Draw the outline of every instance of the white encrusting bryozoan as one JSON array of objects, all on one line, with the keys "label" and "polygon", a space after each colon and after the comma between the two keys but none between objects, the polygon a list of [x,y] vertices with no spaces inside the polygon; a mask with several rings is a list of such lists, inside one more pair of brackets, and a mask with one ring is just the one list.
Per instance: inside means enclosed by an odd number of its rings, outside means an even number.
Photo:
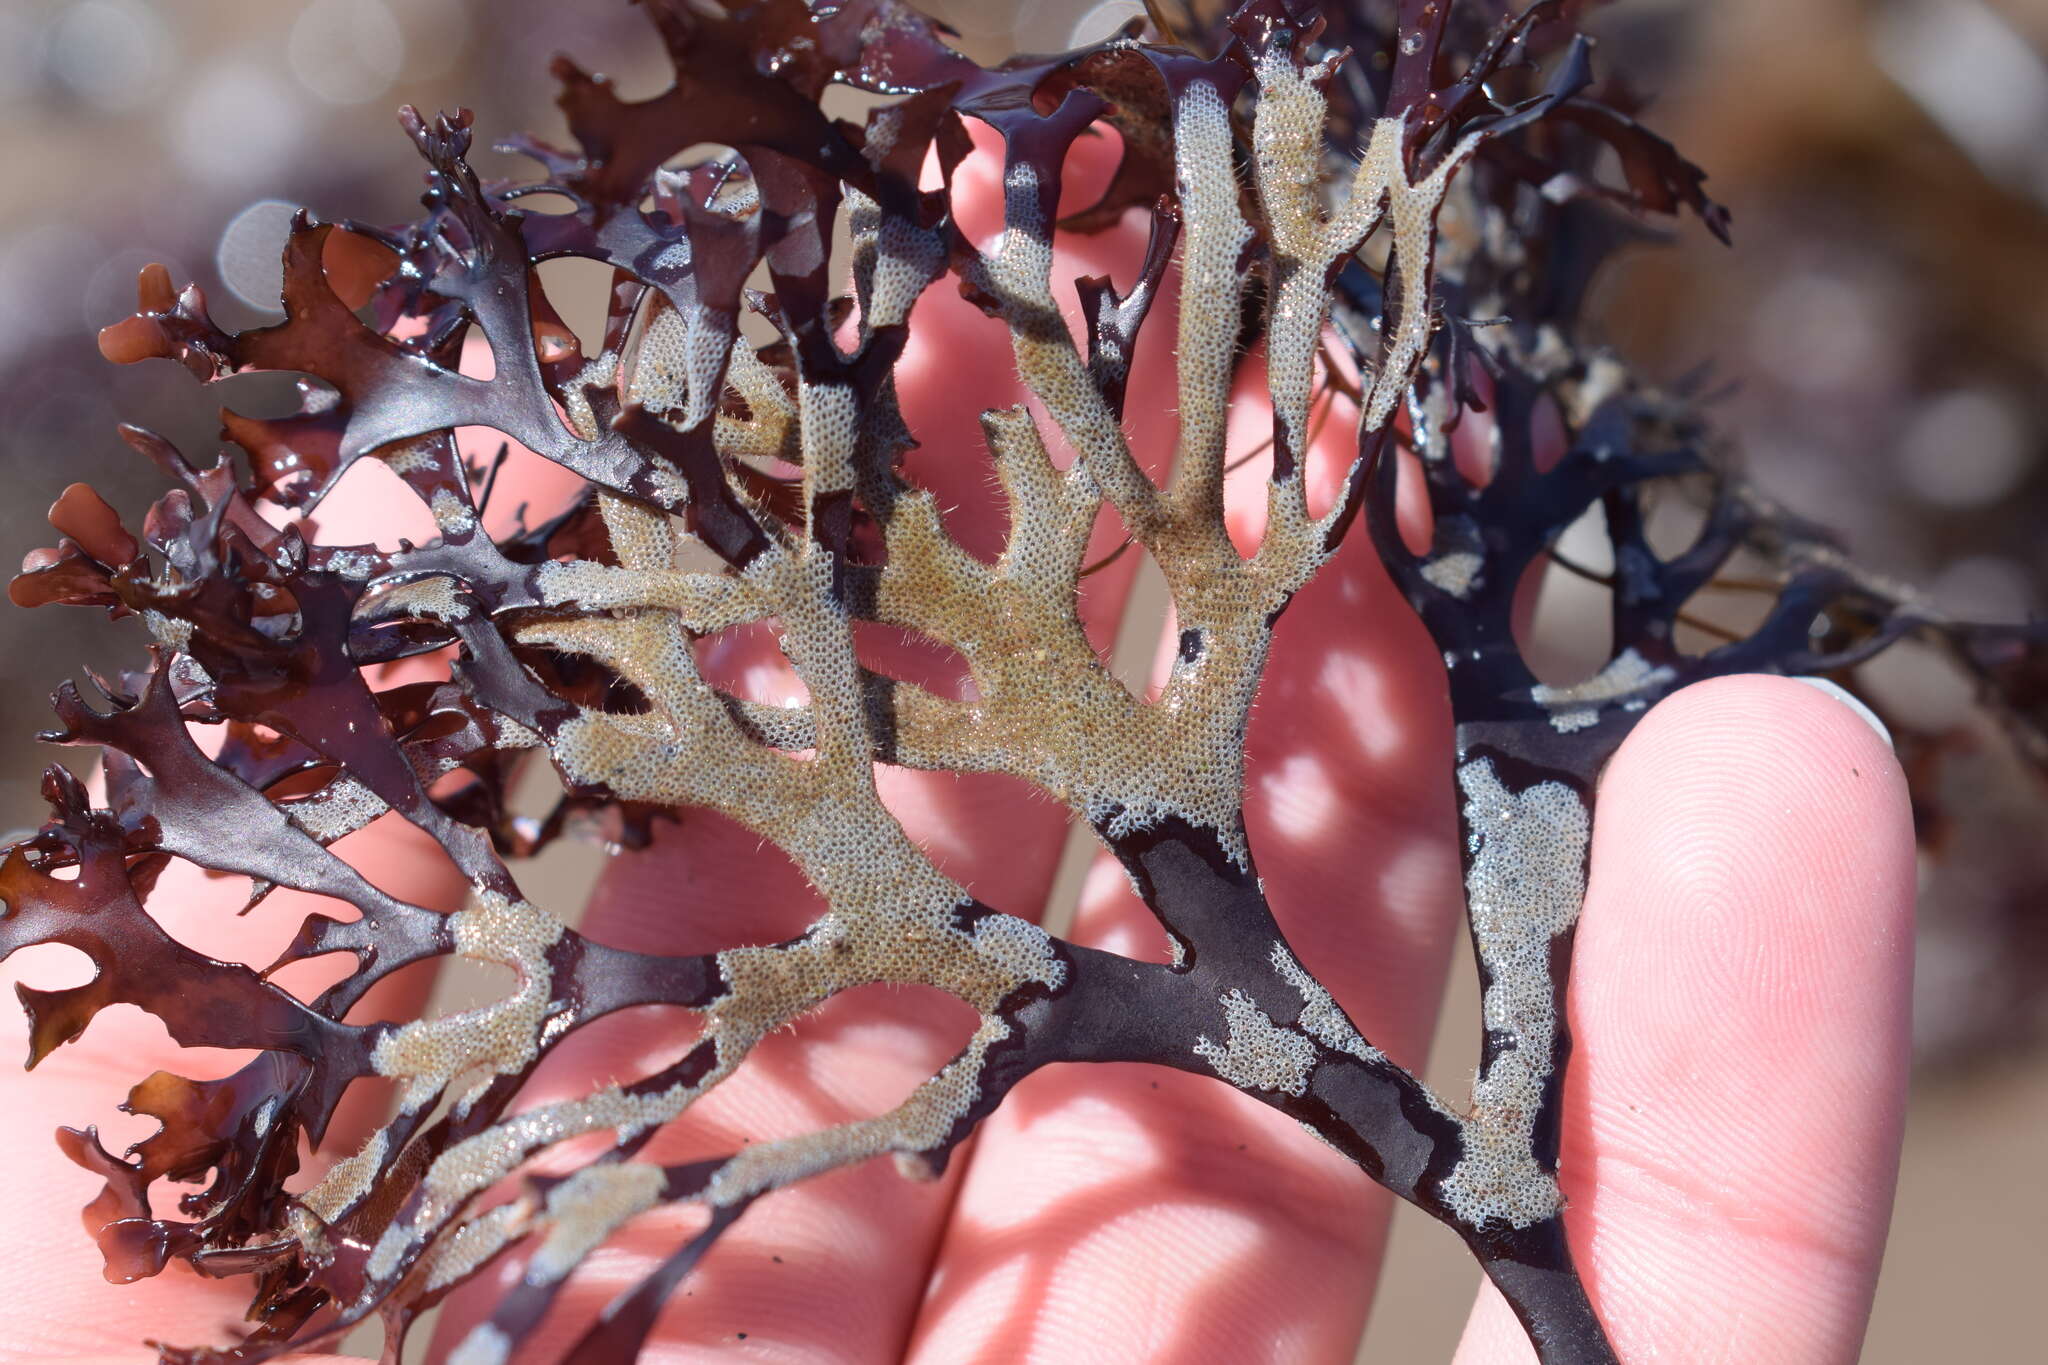
[{"label": "white encrusting bryozoan", "polygon": [[1481,1003],[1485,1028],[1504,1042],[1474,1086],[1472,1111],[1462,1122],[1463,1155],[1439,1189],[1446,1204],[1461,1222],[1474,1228],[1497,1218],[1518,1229],[1551,1216],[1562,1207],[1555,1178],[1537,1162],[1531,1143],[1546,1087],[1557,1063],[1558,1018],[1550,966],[1551,941],[1574,925],[1582,900],[1591,817],[1583,800],[1562,782],[1544,781],[1516,793],[1502,784],[1489,757],[1467,761],[1456,770],[1474,857],[1465,884],[1475,949],[1489,981]]},{"label": "white encrusting bryozoan", "polygon": [[389,808],[365,783],[352,776],[344,775],[335,778],[313,795],[284,805],[282,809],[286,816],[314,839],[327,843],[364,827]]},{"label": "white encrusting bryozoan", "polygon": [[430,1291],[447,1287],[465,1279],[481,1265],[530,1230],[536,1204],[530,1195],[523,1195],[513,1201],[497,1205],[460,1224],[440,1238],[423,1258],[427,1286]]},{"label": "white encrusting bryozoan", "polygon": [[1221,996],[1228,1032],[1226,1042],[1220,1045],[1205,1035],[1198,1036],[1193,1049],[1223,1078],[1238,1088],[1267,1090],[1298,1096],[1306,1093],[1310,1074],[1316,1062],[1316,1048],[1302,1033],[1280,1027],[1244,992],[1234,989]]},{"label": "white encrusting bryozoan", "polygon": [[1642,709],[1650,699],[1641,695],[1671,682],[1677,675],[1669,665],[1653,666],[1631,646],[1611,660],[1600,672],[1576,684],[1560,687],[1540,683],[1530,689],[1530,698],[1550,711],[1550,725],[1560,733],[1572,733],[1597,724],[1601,706],[1617,702],[1630,709]]},{"label": "white encrusting bryozoan", "polygon": [[[1263,541],[1247,559],[1224,529],[1220,493],[1244,288],[1251,264],[1231,110],[1213,83],[1192,79],[1173,108],[1187,297],[1177,320],[1179,451],[1173,485],[1162,494],[1135,462],[1120,419],[1076,345],[1053,294],[1052,186],[1023,158],[1006,167],[1004,234],[962,272],[1010,329],[1018,372],[1034,399],[983,421],[1010,508],[1010,538],[993,566],[968,555],[947,533],[936,497],[914,488],[868,503],[878,450],[896,438],[893,392],[863,393],[830,371],[785,381],[717,311],[651,304],[629,364],[603,355],[566,387],[565,419],[584,441],[601,435],[584,388],[605,387],[687,429],[712,421],[721,458],[801,465],[801,508],[858,492],[886,542],[869,615],[957,650],[974,682],[963,701],[905,684],[892,688],[891,761],[927,769],[1008,773],[1034,783],[1115,839],[1175,820],[1213,835],[1223,854],[1250,869],[1242,834],[1244,728],[1278,613],[1325,561],[1340,507],[1311,518],[1300,464],[1271,488]],[[765,545],[724,573],[682,572],[673,520],[609,491],[597,500],[618,563],[547,562],[532,580],[546,611],[515,620],[514,643],[594,658],[647,699],[641,712],[572,706],[541,735],[567,782],[630,801],[718,810],[785,851],[830,907],[797,942],[717,953],[719,992],[698,1009],[712,1064],[688,1083],[638,1095],[616,1086],[505,1118],[431,1161],[406,1216],[385,1229],[367,1263],[372,1280],[389,1279],[415,1254],[438,1276],[531,1225],[550,1228],[531,1274],[557,1276],[658,1195],[658,1170],[629,1164],[585,1168],[535,1210],[461,1218],[466,1204],[551,1143],[609,1128],[625,1139],[676,1117],[738,1067],[758,1040],[837,993],[868,982],[925,983],[963,998],[982,1018],[968,1049],[888,1114],[741,1150],[695,1198],[725,1207],[823,1170],[888,1152],[911,1161],[942,1150],[980,1101],[988,1049],[1012,1033],[999,1008],[1022,988],[1063,985],[1064,956],[1038,926],[979,908],[908,839],[874,793],[877,739],[835,555],[810,528],[763,517]],[[1300,451],[1329,302],[1328,268],[1384,223],[1392,228],[1402,299],[1379,372],[1364,375],[1367,429],[1388,424],[1427,342],[1435,212],[1475,139],[1459,142],[1421,182],[1408,180],[1400,120],[1379,120],[1342,203],[1323,209],[1323,65],[1301,72],[1279,44],[1263,55],[1252,176],[1282,269],[1267,325],[1267,374],[1291,450]],[[560,926],[502,897],[452,918],[458,951],[518,970],[521,985],[497,1006],[393,1032],[376,1050],[378,1071],[406,1079],[405,1103],[422,1105],[464,1073],[521,1070],[564,1025],[546,963]],[[1135,700],[1098,657],[1074,611],[1090,531],[1106,499],[1166,573],[1180,626],[1196,642],[1154,702]],[[1221,995],[1226,1037],[1195,1039],[1194,1051],[1232,1085],[1302,1096],[1322,1048],[1383,1062],[1285,946],[1274,944],[1271,966],[1301,1003],[1285,1028],[1240,989]],[[860,329],[896,326],[946,265],[945,241],[848,189]],[[788,719],[765,723],[699,673],[692,637],[770,619],[806,695]],[[456,1354],[462,1365],[499,1365],[512,1345],[480,1327]],[[455,613],[444,579],[395,603],[430,619]],[[306,821],[324,831],[360,813],[340,791]],[[692,496],[679,474],[658,460],[648,477],[671,504]],[[1056,469],[1037,423],[1049,418],[1079,459]],[[1436,571],[1469,592],[1479,566],[1447,554]],[[865,147],[880,158],[898,129],[884,113]],[[454,508],[435,507],[448,535],[473,529]],[[742,217],[750,203],[733,198],[717,210]]]},{"label": "white encrusting bryozoan", "polygon": [[407,617],[443,622],[455,622],[466,618],[472,613],[458,594],[459,584],[448,575],[434,574],[375,589],[360,600],[356,610],[356,619],[364,623]]},{"label": "white encrusting bryozoan", "polygon": [[1270,958],[1275,969],[1302,997],[1303,1005],[1298,1022],[1301,1029],[1326,1046],[1367,1061],[1383,1062],[1386,1054],[1365,1041],[1341,1010],[1328,990],[1300,965],[1283,942],[1275,941]]},{"label": "white encrusting bryozoan", "polygon": [[623,1223],[654,1206],[660,1199],[665,1177],[660,1167],[637,1162],[588,1165],[548,1192],[544,1206],[550,1228],[527,1264],[526,1281],[533,1284],[554,1283],[566,1277],[583,1258]]},{"label": "white encrusting bryozoan", "polygon": [[919,1087],[899,1106],[884,1114],[777,1141],[748,1146],[725,1163],[708,1184],[704,1197],[713,1206],[726,1206],[819,1173],[890,1152],[904,1158],[939,1150],[981,1094],[981,1068],[989,1047],[1010,1035],[1010,1026],[999,1017],[985,1016],[962,1053]]},{"label": "white encrusting bryozoan", "polygon": [[189,652],[195,628],[189,619],[170,616],[154,608],[144,608],[141,615],[147,629],[157,643],[168,649]]},{"label": "white encrusting bryozoan", "polygon": [[467,535],[476,529],[478,522],[474,510],[468,502],[448,489],[437,489],[431,501],[430,510],[437,526],[444,535],[457,536]]},{"label": "white encrusting bryozoan", "polygon": [[565,931],[560,920],[532,905],[480,887],[473,891],[472,905],[449,917],[448,929],[458,953],[474,960],[509,966],[520,976],[514,991],[486,1005],[442,1018],[413,1022],[380,1038],[371,1058],[377,1074],[404,1080],[399,1105],[410,1114],[429,1102],[461,1074],[479,1066],[501,1075],[520,1072],[536,1058],[539,1038],[552,1003],[554,982],[545,956]]},{"label": "white encrusting bryozoan", "polygon": [[1455,551],[1437,556],[1425,562],[1421,569],[1421,576],[1433,586],[1459,600],[1464,600],[1482,580],[1483,558],[1480,554],[1464,551]]},{"label": "white encrusting bryozoan", "polygon": [[321,1180],[298,1196],[298,1203],[323,1223],[331,1223],[342,1213],[355,1206],[370,1190],[381,1170],[388,1149],[389,1131],[379,1128],[356,1153],[335,1163]]}]

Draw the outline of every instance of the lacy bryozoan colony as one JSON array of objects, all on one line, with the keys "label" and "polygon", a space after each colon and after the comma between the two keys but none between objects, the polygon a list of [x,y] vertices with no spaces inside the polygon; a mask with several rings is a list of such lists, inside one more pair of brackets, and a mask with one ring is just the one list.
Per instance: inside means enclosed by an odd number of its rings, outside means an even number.
[{"label": "lacy bryozoan colony", "polygon": [[[238,456],[203,468],[147,431],[123,429],[170,485],[135,536],[83,485],[52,509],[60,544],[30,555],[12,597],[138,616],[154,641],[145,669],[98,681],[105,709],[62,689],[55,742],[102,746],[105,803],[53,766],[49,821],[0,866],[0,952],[62,942],[98,964],[87,986],[24,992],[36,1062],[117,1001],[152,1011],[181,1045],[261,1050],[226,1080],[149,1076],[128,1103],[163,1126],[123,1158],[71,1129],[60,1141],[108,1183],[89,1213],[114,1278],[152,1276],[173,1260],[251,1281],[253,1332],[232,1347],[163,1348],[167,1362],[264,1361],[382,1315],[392,1362],[411,1320],[513,1245],[535,1248],[526,1274],[457,1350],[462,1365],[505,1361],[584,1255],[630,1217],[668,1201],[703,1205],[709,1223],[587,1331],[571,1360],[630,1360],[665,1299],[754,1201],[814,1174],[889,1153],[907,1176],[931,1175],[1021,1078],[1050,1062],[1132,1060],[1208,1075],[1286,1113],[1464,1239],[1552,1363],[1614,1358],[1569,1259],[1556,1177],[1567,969],[1586,868],[1593,773],[1650,703],[1693,679],[1741,670],[1829,673],[1913,632],[1993,684],[2039,666],[2039,634],[1959,627],[1854,569],[1830,543],[1710,464],[1691,408],[1578,345],[1572,324],[1586,277],[1634,209],[1726,222],[1693,168],[1600,88],[1557,6],[1251,3],[1200,33],[1133,27],[1089,49],[981,69],[897,0],[707,6],[645,0],[676,70],[673,89],[642,103],[559,61],[573,150],[517,142],[543,173],[528,184],[483,184],[468,165],[469,116],[403,117],[430,171],[423,219],[399,228],[298,219],[284,257],[283,323],[230,335],[159,267],[142,273],[139,312],[102,334],[111,361],[177,360],[204,384],[259,370],[307,375],[303,410],[278,420],[223,415]],[[1375,1048],[1291,950],[1265,903],[1241,815],[1245,726],[1277,620],[1359,517],[1449,668],[1470,927],[1484,988],[1485,1046],[1470,1101],[1439,1098]],[[830,908],[798,939],[686,958],[592,942],[525,897],[506,861],[578,821],[632,842],[657,813],[716,810],[783,850]],[[883,981],[941,988],[979,1014],[968,1044],[891,1113],[674,1167],[637,1160],[651,1135],[744,1065],[758,1040],[841,991]],[[1011,775],[1066,806],[1120,860],[1171,943],[1170,960],[1132,960],[1062,941],[944,876],[877,799],[875,765]],[[986,452],[1010,516],[999,557],[968,554],[900,460],[912,443],[891,379],[921,293],[956,288],[1006,331],[1033,403],[985,413]],[[142,907],[171,859],[343,901],[356,917],[310,916],[280,963],[352,953],[355,969],[311,1001],[175,942]],[[1566,525],[1599,503],[1614,547],[1614,658],[1587,683],[1547,688],[1522,663],[1509,622],[1516,585]],[[1159,696],[1138,699],[1109,672],[1075,614],[1090,534],[1105,508],[1165,572],[1181,646]],[[514,1103],[542,1058],[590,1020],[650,1002],[687,1008],[702,1030],[672,1066],[538,1109]],[[392,550],[323,546],[266,508],[309,509],[359,460],[380,460],[431,513],[438,536]],[[390,811],[426,831],[471,884],[467,908],[443,914],[378,890],[328,845]],[[457,455],[456,426],[492,428],[585,481],[559,516],[494,540],[479,522],[490,479]],[[1122,406],[1136,338],[1176,277],[1177,453],[1163,487],[1133,459]],[[1262,365],[1274,405],[1264,536],[1243,556],[1222,522],[1226,405],[1241,367]],[[437,1020],[343,1023],[373,982],[438,954],[511,968],[503,997]],[[1739,547],[1779,565],[1776,605],[1756,632],[1698,654],[1677,647],[1679,610]],[[694,641],[767,621],[809,697],[789,708],[734,696],[700,672]],[[1061,315],[1054,239],[1149,214],[1150,246],[1128,279],[1081,279],[1082,336]],[[396,1114],[307,1189],[285,1187],[352,1082],[393,1083]],[[952,696],[865,667],[855,624],[879,622],[956,652],[972,686]],[[593,354],[560,321],[532,267],[565,255],[612,267],[609,321]],[[973,123],[1000,140],[1003,229],[984,250],[958,228],[949,193]],[[1334,505],[1312,512],[1303,472],[1313,410],[1352,414],[1354,460]],[[1056,224],[1065,154],[1106,125],[1121,158],[1102,202]],[[1645,534],[1648,491],[1675,486],[1709,510],[1692,548],[1660,558]],[[506,815],[506,782],[533,749],[568,793],[543,823]],[[526,1175],[510,1200],[481,1201],[555,1143],[597,1132],[616,1140],[571,1175]],[[1418,456],[1436,531],[1417,554],[1394,527],[1396,469]],[[1446,434],[1482,406],[1496,436],[1490,481],[1461,473]],[[858,125],[820,112],[830,85],[884,95]],[[156,1180],[207,1182],[161,1218],[147,1196]],[[433,678],[376,688],[391,660],[432,657]],[[851,299],[831,275],[835,238],[851,242]],[[490,377],[461,372],[464,345],[489,347]],[[1542,468],[1542,423],[1561,424],[1563,455]],[[572,211],[520,211],[535,191],[565,198]],[[1603,148],[1625,180],[1597,181]]]}]

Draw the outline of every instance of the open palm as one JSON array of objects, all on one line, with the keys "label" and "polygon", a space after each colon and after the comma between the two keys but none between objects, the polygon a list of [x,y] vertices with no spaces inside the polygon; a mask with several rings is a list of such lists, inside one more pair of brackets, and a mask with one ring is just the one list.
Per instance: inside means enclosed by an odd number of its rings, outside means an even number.
[{"label": "open palm", "polygon": [[[1574,1253],[1622,1358],[1808,1362],[1855,1358],[1889,1215],[1904,1094],[1914,866],[1903,782],[1886,744],[1853,713],[1810,688],[1747,676],[1688,688],[1646,716],[1605,774],[1570,999],[1575,1050],[1561,1167]],[[1222,1086],[1156,1067],[1063,1065],[1025,1080],[939,1182],[917,1184],[874,1162],[776,1193],[731,1231],[667,1309],[643,1357],[847,1361],[1343,1361],[1356,1349],[1385,1243],[1390,1197],[1283,1117]],[[1461,922],[1447,703],[1438,657],[1361,537],[1353,537],[1283,618],[1250,730],[1246,818],[1273,908],[1301,959],[1395,1062],[1419,1068]],[[51,1130],[100,1118],[112,1145],[148,1131],[107,1111],[150,1069],[224,1075],[238,1056],[180,1052],[148,1015],[117,1007],[29,1076],[1,1077],[9,1191],[0,1216],[0,1360],[140,1362],[145,1337],[186,1344],[223,1339],[246,1291],[174,1268],[137,1286],[109,1286],[76,1220],[97,1182],[58,1153]],[[937,991],[859,990],[763,1045],[747,1067],[654,1141],[648,1159],[671,1162],[884,1111],[954,1052],[973,1015]],[[692,812],[607,868],[580,928],[597,942],[676,955],[792,937],[823,908],[790,863],[724,818]],[[909,475],[937,492],[962,545],[992,555],[1005,526],[975,416],[1012,400],[1008,337],[947,290],[930,292],[897,377],[919,441]],[[887,771],[884,799],[939,865],[983,902],[1025,915],[1047,903],[1068,819],[1005,778]],[[150,908],[183,941],[230,961],[270,961],[313,902],[284,892],[236,920],[237,886],[167,874]],[[528,1105],[659,1067],[684,1047],[683,1012],[645,1006],[584,1029],[557,1048],[526,1089]],[[553,1360],[609,1300],[649,1272],[702,1213],[678,1208],[642,1216],[586,1263],[518,1359]],[[460,885],[431,842],[387,819],[339,850],[405,900],[450,906]],[[1165,941],[1114,863],[1104,857],[1090,875],[1070,937],[1134,957],[1165,960]],[[1127,403],[1134,451],[1158,474],[1173,447],[1170,327],[1152,328]],[[721,639],[706,667],[735,691],[773,701],[796,685],[768,632]],[[1526,1361],[1531,1351],[1505,1305],[1487,1289],[1475,1306],[1460,1361]],[[445,1359],[521,1267],[516,1251],[449,1301],[430,1358]],[[1085,580],[1084,620],[1105,651],[1115,636],[1140,556],[1131,552]],[[1129,269],[1143,243],[1124,230],[1082,241],[1059,277]],[[326,539],[392,535],[374,491],[337,493]],[[399,1017],[416,1008],[430,982],[413,972],[384,983],[350,1018]],[[958,659],[882,640],[898,675],[957,687]],[[342,1110],[324,1150],[349,1152],[382,1118],[370,1096]],[[77,974],[60,949],[24,952],[8,971],[43,986]],[[1245,388],[1232,420],[1247,452],[1272,423],[1263,395]],[[1340,409],[1318,464],[1324,500],[1350,444]],[[980,174],[989,231],[998,223],[990,158],[962,167],[961,198]],[[1259,505],[1233,502],[1232,534],[1255,542]],[[1093,197],[1080,165],[1070,194]]]}]

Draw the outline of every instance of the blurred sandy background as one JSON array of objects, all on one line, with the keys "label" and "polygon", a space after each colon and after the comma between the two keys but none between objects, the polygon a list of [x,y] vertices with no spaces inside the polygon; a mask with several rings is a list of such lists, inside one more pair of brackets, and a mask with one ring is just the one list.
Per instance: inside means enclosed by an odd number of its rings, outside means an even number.
[{"label": "blurred sandy background", "polygon": [[[1861,559],[1930,588],[1953,611],[2022,620],[2048,599],[2048,0],[1619,0],[1596,18],[1605,61],[1661,93],[1647,119],[1707,168],[1736,221],[1732,252],[1687,223],[1670,249],[1637,253],[1601,285],[1603,331],[1648,376],[1673,379],[1705,362],[1734,386],[1718,411],[1762,485],[1846,534]],[[400,102],[475,108],[482,141],[521,128],[560,133],[545,63],[564,50],[637,97],[664,85],[664,63],[643,18],[616,0],[0,0],[0,113],[6,128],[0,231],[0,542],[10,556],[41,542],[41,511],[67,482],[88,478],[131,514],[157,490],[111,431],[116,418],[154,427],[201,454],[214,447],[214,408],[175,366],[105,366],[91,336],[130,308],[135,270],[154,259],[203,284],[226,326],[273,318],[277,250],[291,208],[391,222],[415,213],[419,165],[390,115]],[[2035,1357],[2048,1190],[2038,1165],[2048,1134],[2048,854],[2042,795],[1970,731],[1960,689],[1906,656],[1864,679],[1895,719],[1956,738],[1923,787],[1959,800],[1924,893],[1916,1048],[1920,1062],[1898,1212],[1866,1361]],[[139,646],[77,613],[0,611],[0,827],[35,823],[46,694],[82,664],[114,665]],[[1453,1240],[1418,1215],[1402,1215],[1364,1362],[1447,1360],[1477,1275]],[[963,0],[939,6],[983,57],[1099,36],[1138,5],[1075,0],[1018,5]],[[1429,1079],[1462,1093],[1476,1050],[1477,994],[1467,965],[1450,993]],[[1567,634],[1588,620],[1560,593],[1545,619]]]}]

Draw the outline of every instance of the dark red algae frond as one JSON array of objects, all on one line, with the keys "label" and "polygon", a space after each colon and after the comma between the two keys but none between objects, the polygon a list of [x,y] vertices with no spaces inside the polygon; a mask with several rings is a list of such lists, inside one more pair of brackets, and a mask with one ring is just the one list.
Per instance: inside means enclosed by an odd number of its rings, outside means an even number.
[{"label": "dark red algae frond", "polygon": [[[1141,1060],[1215,1078],[1285,1112],[1465,1239],[1553,1363],[1614,1359],[1570,1260],[1556,1176],[1570,944],[1584,884],[1595,772],[1650,703],[1690,680],[1738,670],[1831,673],[1912,634],[1963,661],[2037,760],[2045,757],[2042,629],[1968,627],[1875,578],[1717,463],[1691,398],[1654,390],[1577,338],[1577,301],[1629,212],[1690,213],[1727,235],[1702,173],[1594,85],[1588,46],[1551,0],[1495,25],[1480,4],[1246,2],[1220,27],[1154,42],[1141,24],[1089,48],[982,68],[898,0],[708,6],[643,0],[675,70],[668,91],[634,102],[564,58],[555,64],[574,147],[517,141],[540,175],[491,185],[472,170],[470,114],[402,117],[428,169],[423,217],[395,228],[297,217],[284,258],[282,323],[229,333],[159,266],[142,272],[137,313],[101,336],[110,361],[177,360],[203,385],[265,370],[305,375],[303,408],[283,418],[222,414],[239,455],[202,467],[148,431],[124,433],[169,484],[136,533],[81,484],[51,509],[58,545],[31,553],[10,595],[138,617],[154,642],[140,669],[59,693],[53,742],[102,749],[103,797],[51,767],[48,821],[0,862],[0,952],[62,942],[97,964],[84,987],[24,992],[35,1063],[118,1002],[155,1013],[179,1044],[258,1053],[225,1080],[143,1079],[128,1104],[163,1127],[121,1157],[68,1129],[64,1150],[108,1182],[89,1212],[115,1278],[151,1276],[173,1261],[250,1280],[252,1331],[232,1346],[163,1350],[167,1362],[253,1362],[328,1343],[378,1315],[395,1361],[409,1323],[516,1244],[536,1254],[460,1357],[496,1363],[547,1313],[576,1262],[624,1221],[661,1204],[702,1204],[709,1222],[579,1340],[571,1361],[632,1358],[665,1299],[754,1201],[810,1176],[883,1154],[932,1174],[1022,1077],[1057,1061]],[[1450,1106],[1371,1044],[1293,952],[1266,903],[1243,821],[1245,725],[1277,621],[1358,517],[1450,667],[1467,895],[1492,1018],[1470,1105]],[[654,817],[712,809],[782,849],[831,909],[801,938],[686,957],[628,951],[589,940],[524,895],[509,864],[578,822],[641,843]],[[975,1011],[967,1045],[887,1114],[678,1166],[637,1160],[652,1133],[745,1065],[756,1042],[842,991],[879,982],[937,987]],[[1009,774],[1067,806],[1122,863],[1175,948],[1170,965],[1079,947],[969,894],[903,832],[874,787],[880,764]],[[893,384],[920,295],[956,287],[1002,329],[1035,403],[986,413],[987,454],[1010,506],[1001,558],[968,555],[901,462],[913,442]],[[1614,548],[1614,658],[1579,687],[1545,687],[1521,659],[1509,618],[1523,571],[1596,504]],[[1163,697],[1137,699],[1106,669],[1075,613],[1090,528],[1105,507],[1166,572],[1182,642]],[[312,914],[268,971],[214,961],[167,936],[143,904],[172,859],[345,902],[354,919]],[[664,1068],[534,1108],[520,1100],[541,1061],[586,1023],[644,1003],[693,1011],[699,1040]],[[308,513],[362,460],[381,461],[433,518],[426,544],[323,546],[258,504]],[[494,538],[453,434],[488,427],[584,480],[557,517]],[[1179,453],[1166,488],[1133,459],[1122,412],[1133,347],[1165,290],[1177,288]],[[1222,526],[1226,410],[1255,342],[1275,406],[1266,534],[1245,557]],[[332,845],[390,812],[429,835],[471,888],[467,907],[444,915],[376,887]],[[449,1019],[345,1023],[368,988],[412,962],[458,956],[512,969],[516,987]],[[1679,613],[1741,548],[1779,567],[1764,624],[1701,655],[1679,649]],[[809,701],[776,708],[722,690],[697,670],[695,641],[758,622],[776,632]],[[1355,458],[1336,504],[1312,513],[1302,471],[1327,346],[1356,374]],[[1077,345],[1055,299],[1054,241],[1149,214],[1152,244],[1133,278],[1080,280],[1086,339]],[[973,704],[865,668],[853,639],[867,622],[918,633],[966,660]],[[302,1193],[285,1185],[357,1081],[395,1085],[396,1114]],[[1004,230],[985,250],[959,228],[952,188],[977,121],[1001,142]],[[535,267],[564,256],[611,267],[610,316],[591,353],[563,323]],[[1123,150],[1100,203],[1057,218],[1065,153],[1104,127]],[[1695,544],[1666,558],[1646,538],[1646,498],[1675,486],[1709,508]],[[1399,450],[1421,456],[1435,541],[1411,553],[1392,518]],[[518,758],[537,750],[567,793],[545,821],[506,814]],[[1446,433],[1483,407],[1499,444],[1483,487],[1459,470]],[[335,953],[353,970],[308,1002],[271,983],[276,967]],[[528,1174],[528,1161],[590,1132],[615,1141],[567,1176]],[[823,112],[834,86],[879,97],[858,125]],[[210,1182],[160,1218],[148,1198],[156,1181]],[[1561,420],[1564,456],[1540,468],[1537,427]],[[388,683],[385,663],[434,660],[431,680]],[[839,234],[851,240],[851,295],[829,269]],[[458,364],[480,342],[494,360],[487,380]],[[546,192],[571,211],[526,213],[521,197]]]}]

